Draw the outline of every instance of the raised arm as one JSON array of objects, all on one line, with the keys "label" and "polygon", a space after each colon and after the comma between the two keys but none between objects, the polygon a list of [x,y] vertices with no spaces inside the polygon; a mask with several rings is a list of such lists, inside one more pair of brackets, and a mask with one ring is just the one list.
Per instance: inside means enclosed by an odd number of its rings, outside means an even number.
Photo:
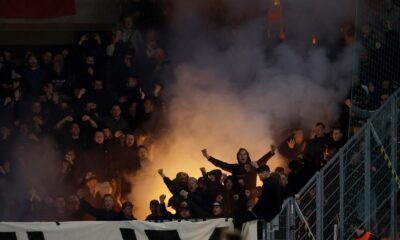
[{"label": "raised arm", "polygon": [[213,157],[208,154],[207,149],[203,149],[202,152],[203,156],[211,163],[215,166],[220,168],[226,171],[233,173],[235,168],[235,165],[237,164],[230,164],[217,159]]},{"label": "raised arm", "polygon": [[168,211],[165,204],[166,195],[163,194],[159,197],[160,201],[160,210],[162,218],[168,220],[173,218],[173,214]]},{"label": "raised arm", "polygon": [[173,181],[164,174],[163,169],[159,169],[158,172],[161,177],[162,177],[165,184],[170,192],[174,195],[179,195],[179,193],[181,190],[181,188]]},{"label": "raised arm", "polygon": [[276,148],[278,148],[274,145],[271,145],[271,150],[263,156],[258,160],[257,159],[257,164],[258,166],[265,165],[275,154]]}]

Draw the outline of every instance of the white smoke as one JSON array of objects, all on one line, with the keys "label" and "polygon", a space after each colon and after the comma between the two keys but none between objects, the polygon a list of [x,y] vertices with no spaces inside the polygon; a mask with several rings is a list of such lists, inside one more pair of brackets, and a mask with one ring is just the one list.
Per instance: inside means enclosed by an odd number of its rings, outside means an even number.
[{"label": "white smoke", "polygon": [[[143,218],[148,210],[148,202],[162,193],[168,193],[157,173],[157,169],[164,168],[167,175],[173,178],[178,171],[185,171],[196,177],[200,176],[199,167],[214,168],[201,155],[200,150],[207,147],[210,154],[227,162],[236,163],[236,150],[242,146],[248,149],[254,161],[269,150],[269,144],[276,143],[274,136],[295,123],[302,127],[310,127],[318,121],[322,121],[329,125],[339,117],[339,104],[344,98],[351,84],[352,50],[348,47],[337,54],[335,60],[330,60],[328,48],[312,46],[311,35],[315,34],[321,39],[329,39],[328,44],[334,43],[340,36],[340,24],[347,16],[340,2],[330,3],[326,1],[297,0],[288,2],[287,14],[287,43],[273,44],[266,48],[265,28],[264,19],[258,16],[245,22],[238,27],[210,27],[197,16],[193,17],[185,11],[184,18],[178,20],[171,41],[170,55],[175,64],[175,81],[168,86],[171,98],[168,103],[167,118],[171,126],[167,135],[156,145],[152,163],[137,176],[133,194],[137,216]],[[285,166],[285,162],[278,155],[269,162],[270,167]],[[237,11],[243,7],[244,1],[235,0],[229,7]],[[327,18],[319,21],[318,17]]]}]

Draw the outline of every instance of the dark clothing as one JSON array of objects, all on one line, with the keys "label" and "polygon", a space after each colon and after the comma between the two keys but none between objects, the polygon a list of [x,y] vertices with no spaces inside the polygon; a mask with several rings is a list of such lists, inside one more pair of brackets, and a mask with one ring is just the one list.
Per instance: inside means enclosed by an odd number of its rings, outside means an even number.
[{"label": "dark clothing", "polygon": [[93,146],[90,150],[86,152],[84,159],[85,167],[86,172],[90,172],[94,173],[97,177],[99,182],[108,181],[111,176],[112,178],[112,175],[110,165],[112,161],[107,144],[102,143],[104,144],[97,144]]},{"label": "dark clothing", "polygon": [[164,203],[160,204],[160,214],[159,216],[155,216],[151,214],[146,217],[146,221],[155,221],[155,222],[159,221],[168,220],[172,220],[174,217],[175,216],[168,211],[167,211],[166,207]]},{"label": "dark clothing", "polygon": [[254,206],[253,211],[259,219],[263,219],[267,221],[271,221],[281,210],[283,201],[283,190],[281,186],[277,177],[272,176],[264,180],[263,179],[262,193],[256,205]]},{"label": "dark clothing", "polygon": [[119,220],[120,216],[119,215],[116,211],[112,210],[108,210],[101,208],[95,208],[90,205],[84,198],[80,199],[80,205],[83,211],[84,211],[90,214],[95,217],[97,221],[114,221]]},{"label": "dark clothing", "polygon": [[314,166],[317,170],[322,166],[323,160],[324,158],[323,153],[325,149],[328,145],[328,141],[326,137],[322,137],[320,138],[316,138],[312,139],[307,142],[304,157],[305,161],[307,161],[310,165]]},{"label": "dark clothing", "polygon": [[105,90],[92,90],[85,94],[86,95],[87,94],[86,98],[84,99],[88,102],[92,102],[96,103],[96,109],[99,114],[103,116],[107,114],[111,108],[114,100],[110,92],[109,92]]},{"label": "dark clothing", "polygon": [[[257,173],[255,168],[251,165],[250,164],[250,159],[248,162],[250,169],[249,173],[245,169],[245,164],[238,163],[236,164],[230,164],[219,160],[212,157],[211,156],[208,160],[214,165],[222,169],[231,173],[232,173],[232,176],[235,180],[235,184],[237,179],[242,178],[244,178],[245,182],[246,189],[253,189],[256,187],[257,177]],[[257,163],[260,166],[266,164],[268,160],[272,158],[275,154],[274,152],[270,151],[258,160]]]},{"label": "dark clothing", "polygon": [[129,217],[127,217],[123,214],[122,210],[119,214],[118,212],[117,219],[115,220],[124,221],[130,221],[137,220],[133,215]]},{"label": "dark clothing", "polygon": [[293,139],[293,136],[286,139],[278,146],[279,153],[285,158],[290,161],[302,158],[303,152],[303,143],[301,144],[295,144],[294,148],[293,149],[289,148],[288,144],[286,143],[290,140]]},{"label": "dark clothing", "polygon": [[42,89],[46,80],[46,73],[41,67],[34,69],[28,68],[24,70],[23,76],[26,82],[29,93],[33,95],[37,95]]},{"label": "dark clothing", "polygon": [[117,119],[110,117],[106,117],[103,121],[103,125],[108,128],[114,133],[118,130],[126,129],[129,127],[128,123],[125,119],[121,117],[121,118],[117,120]]}]

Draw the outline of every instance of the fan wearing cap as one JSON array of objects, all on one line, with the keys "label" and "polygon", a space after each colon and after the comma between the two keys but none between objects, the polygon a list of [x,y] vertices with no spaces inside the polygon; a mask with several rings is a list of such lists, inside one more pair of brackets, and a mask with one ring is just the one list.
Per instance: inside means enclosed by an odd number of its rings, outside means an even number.
[{"label": "fan wearing cap", "polygon": [[216,201],[213,205],[212,208],[213,206],[212,210],[213,218],[224,218],[225,216],[223,206],[221,202]]},{"label": "fan wearing cap", "polygon": [[354,232],[354,234],[351,239],[352,240],[378,240],[378,239],[375,235],[368,231],[364,228],[363,223],[360,219],[353,219],[351,226]]},{"label": "fan wearing cap", "polygon": [[280,184],[280,180],[279,175],[271,174],[269,167],[266,165],[261,165],[257,170],[258,174],[260,178],[263,183],[261,196],[260,196],[258,201],[252,210],[252,212],[256,215],[258,219],[263,219],[267,221],[271,221],[281,210],[283,201],[284,199],[282,186]]},{"label": "fan wearing cap", "polygon": [[122,204],[122,209],[120,213],[118,215],[117,220],[126,221],[136,220],[136,219],[133,215],[133,204],[131,202],[127,201]]},{"label": "fan wearing cap", "polygon": [[166,194],[165,196],[164,194],[159,197],[160,201],[159,201],[155,199],[150,201],[150,208],[151,214],[147,216],[146,221],[156,221],[169,220],[173,219],[173,215],[169,212],[167,210],[165,204]]}]

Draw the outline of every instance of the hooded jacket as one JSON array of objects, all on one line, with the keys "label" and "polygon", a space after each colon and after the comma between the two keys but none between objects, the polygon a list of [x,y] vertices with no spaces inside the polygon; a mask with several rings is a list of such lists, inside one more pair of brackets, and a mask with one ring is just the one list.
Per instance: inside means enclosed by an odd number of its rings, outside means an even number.
[{"label": "hooded jacket", "polygon": [[[230,164],[222,161],[210,156],[209,162],[218,167],[222,169],[231,173],[235,184],[237,181],[237,179],[242,178],[245,180],[246,189],[254,189],[256,186],[257,178],[257,174],[256,169],[251,164],[251,160],[249,154],[247,157],[247,162],[243,164],[239,162],[239,154],[241,150],[245,150],[248,153],[246,149],[240,148],[237,154],[237,164]],[[268,160],[272,158],[275,154],[273,151],[269,151],[269,152],[256,161],[259,166],[264,165],[268,162]],[[250,165],[250,171],[246,171],[245,167],[246,163]]]}]

